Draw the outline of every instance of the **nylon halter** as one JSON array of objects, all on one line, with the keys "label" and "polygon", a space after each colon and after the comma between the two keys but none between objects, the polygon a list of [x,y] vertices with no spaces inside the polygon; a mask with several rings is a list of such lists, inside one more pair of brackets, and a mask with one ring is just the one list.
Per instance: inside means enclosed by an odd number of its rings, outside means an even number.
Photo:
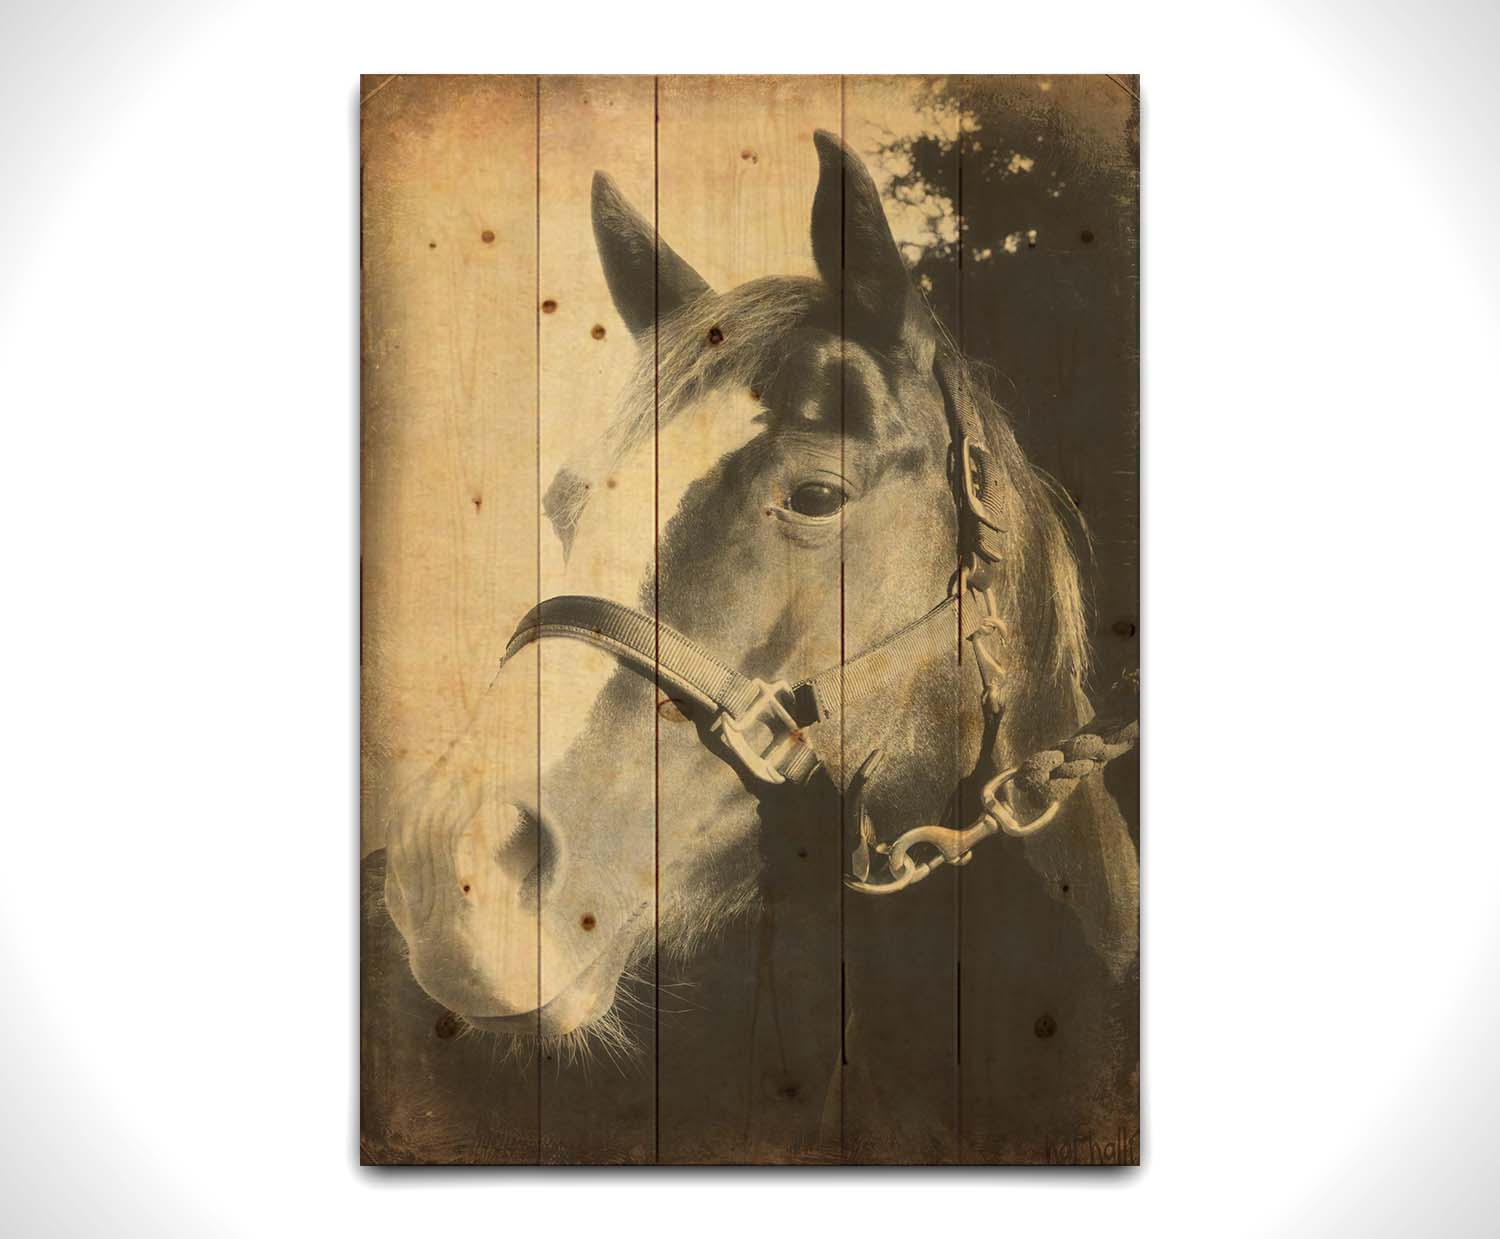
[{"label": "nylon halter", "polygon": [[[954,648],[954,633],[971,644],[981,676],[985,713],[994,716],[1001,710],[999,664],[987,644],[1003,630],[998,608],[998,565],[1006,538],[999,514],[1004,491],[998,465],[955,358],[940,352],[933,368],[943,393],[952,444],[949,472],[958,514],[960,565],[953,592],[924,615],[862,653],[793,684],[749,678],[652,614],[595,596],[563,595],[543,600],[522,618],[505,651],[504,662],[534,641],[557,637],[584,641],[658,679],[661,684],[712,714],[709,730],[723,745],[723,755],[752,779],[768,784],[805,784],[830,761],[829,749],[841,732],[833,722],[847,702],[876,694],[904,669],[927,662]],[[881,762],[879,749],[867,757],[849,782],[860,839],[845,883],[853,889],[877,894],[904,889],[943,863],[966,864],[974,844],[996,832],[1027,835],[1047,825],[1062,801],[1058,798],[1031,823],[1019,823],[1004,796],[1022,766],[998,773],[980,794],[984,812],[964,831],[933,825],[913,828],[889,845],[879,842],[864,808],[864,795]],[[870,852],[885,856],[891,880],[870,883]],[[919,863],[908,854],[919,843],[936,848],[936,856]]]}]

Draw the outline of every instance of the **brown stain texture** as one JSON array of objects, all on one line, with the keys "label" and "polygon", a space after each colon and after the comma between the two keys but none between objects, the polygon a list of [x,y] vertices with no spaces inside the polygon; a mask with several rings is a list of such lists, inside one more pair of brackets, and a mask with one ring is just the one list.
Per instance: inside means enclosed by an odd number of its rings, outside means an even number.
[{"label": "brown stain texture", "polygon": [[[528,386],[561,351],[538,354],[538,339],[581,343],[583,323],[597,343],[615,322],[601,286],[582,299],[569,281],[543,274],[535,207],[551,189],[535,184],[545,99],[576,102],[581,115],[618,116],[634,90],[622,80],[394,76],[367,81],[362,109],[362,693],[361,782],[365,852],[377,863],[387,807],[469,724],[503,650],[507,620],[533,603],[541,523],[537,457],[528,450],[541,419]],[[661,1013],[656,1115],[629,1113],[617,1139],[603,1084],[573,1093],[551,1050],[537,1051],[528,1071],[495,1066],[492,1042],[415,987],[374,866],[367,869],[362,937],[362,1161],[522,1163],[576,1160],[581,1128],[596,1128],[588,1161],[901,1161],[886,1136],[860,1131],[863,1083],[849,1067],[825,1090],[826,1059],[797,1066],[798,1045],[825,1034],[840,1014],[794,1005],[814,972],[826,983],[830,961],[815,953],[771,949],[780,911],[766,909],[767,939],[751,944],[734,984],[756,997],[746,1023],[714,1030],[722,1046],[759,1044],[754,1071],[722,1094],[711,1070],[674,1069],[674,1053],[689,1044],[681,1029],[712,1015]],[[656,91],[660,133],[643,121],[642,142],[657,142],[662,235],[703,265],[716,288],[804,264],[812,169],[781,158],[816,127],[839,129],[859,92],[906,91],[909,80],[742,78],[662,79]],[[1056,78],[1052,88],[1079,117],[1079,140],[1097,161],[1120,159],[1121,88],[1102,78]],[[1039,985],[1035,1005],[1014,1007],[996,1047],[1057,1061],[1081,1035],[1073,1010]],[[1002,1115],[970,1118],[964,1160],[1047,1161],[1050,1153],[1007,1132]],[[820,818],[779,846],[836,891]],[[836,1136],[785,1137],[791,1113],[832,1113]],[[1100,258],[1119,247],[1101,216],[1088,217],[1109,243],[1076,221],[1068,231]],[[655,710],[663,725],[692,721],[685,703],[662,697]],[[1109,628],[1122,641],[1136,637],[1136,619],[1120,617]],[[584,347],[599,366],[631,350]],[[563,300],[569,311],[544,333],[537,315],[556,316]],[[577,917],[583,934],[599,929],[595,913]],[[1070,897],[1070,883],[1052,878],[1049,891]],[[717,324],[706,335],[710,349],[725,341]],[[588,263],[592,253],[579,248],[566,262]],[[892,967],[909,966],[896,945]]]}]

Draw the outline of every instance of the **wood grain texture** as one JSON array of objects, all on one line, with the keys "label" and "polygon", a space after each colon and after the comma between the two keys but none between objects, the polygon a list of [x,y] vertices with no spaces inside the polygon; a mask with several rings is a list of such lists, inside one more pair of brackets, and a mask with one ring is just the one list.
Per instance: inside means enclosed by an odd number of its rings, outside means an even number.
[{"label": "wood grain texture", "polygon": [[[535,83],[529,79],[396,77],[367,84],[362,112],[362,808],[364,865],[362,947],[362,1148],[367,1161],[535,1161],[538,1133],[535,1083],[423,992],[406,966],[406,949],[385,911],[383,847],[388,823],[437,760],[477,733],[523,736],[535,730],[535,704],[496,701],[485,693],[504,647],[503,618],[535,602],[537,525],[535,287],[537,258],[534,200]],[[510,749],[485,767],[501,798],[536,797],[536,764]]]},{"label": "wood grain texture", "polygon": [[[1027,79],[955,78],[950,88],[979,114],[994,118],[985,130],[958,144],[965,222],[995,221],[1016,250],[981,258],[983,247],[967,246],[958,284],[957,336],[962,350],[983,355],[997,337],[1006,341],[1004,355],[1030,374],[1026,385],[1009,379],[1007,406],[1032,460],[1067,481],[1066,498],[1096,537],[1119,537],[1121,493],[1102,481],[1134,468],[1103,410],[1119,405],[1118,421],[1134,423],[1135,357],[1116,333],[1133,331],[1134,297],[1105,291],[1134,283],[1134,168],[1128,140],[1136,100],[1108,78],[1056,76],[1039,96]],[[1139,1130],[1134,1078],[1139,1049],[1132,975],[1114,972],[1089,943],[1090,922],[1107,898],[1101,855],[1130,848],[1124,819],[1094,785],[1065,806],[1059,822],[1017,849],[1004,865],[973,865],[960,873],[960,1158],[969,1163],[1056,1161],[1080,1147],[1096,1160],[1126,1160],[1121,1134]],[[1137,594],[1133,555],[1116,560],[1095,598]],[[1119,641],[1103,641],[1095,619],[1094,658],[1110,657]],[[986,278],[987,266],[1007,260],[1006,279]],[[1106,684],[1120,672],[1107,662],[1093,673]],[[1114,188],[1111,194],[1078,192],[1091,181]],[[1027,226],[1041,215],[1035,201],[1051,204],[1042,227]],[[1080,354],[1091,339],[1101,351],[1091,359]]]},{"label": "wood grain texture", "polygon": [[[662,1161],[708,1163],[829,1161],[838,1159],[841,1006],[838,799],[830,796],[788,806],[769,820],[756,856],[742,859],[762,872],[760,909],[734,926],[732,943],[720,948],[714,969],[686,966],[672,971],[675,980],[714,975],[722,979],[664,993],[660,1049],[660,1132]],[[659,92],[659,209],[661,237],[719,291],[767,276],[814,274],[806,223],[819,169],[810,138],[815,129],[840,129],[840,97],[837,77],[663,78]],[[714,444],[668,433],[660,436],[660,474],[668,491],[712,469]],[[816,619],[808,656],[813,667],[838,663],[841,633],[838,612],[831,606]],[[663,819],[688,812],[696,789],[664,780],[659,808]],[[663,581],[662,615],[691,613],[690,582]],[[785,565],[772,568],[763,588],[768,595],[788,594],[793,587]],[[662,866],[684,863],[688,840],[661,853]],[[661,536],[672,513],[663,506]],[[733,397],[752,403],[749,389]]]},{"label": "wood grain texture", "polygon": [[[845,1042],[844,1156],[862,1162],[906,1164],[947,1163],[957,1160],[958,1126],[958,925],[961,870],[938,873],[908,898],[875,899],[844,891],[842,950],[853,1018]],[[898,113],[910,94],[909,78],[854,77],[843,83],[843,110],[850,130],[845,139],[859,146],[878,140],[868,119]],[[855,606],[868,605],[870,592],[879,589],[889,552],[878,540],[845,540],[845,593]],[[961,746],[958,692],[954,689],[946,715],[932,724],[956,759]],[[950,291],[925,294],[933,312],[946,322],[955,321],[957,307]],[[955,821],[959,806],[932,805],[930,821]],[[952,634],[952,657],[956,664],[961,654],[956,614]],[[959,261],[956,253],[943,260],[956,271]],[[901,974],[901,984],[889,984],[893,971]],[[948,160],[958,163],[956,148]]]},{"label": "wood grain texture", "polygon": [[[755,428],[761,393],[747,383],[625,448],[611,438],[624,394],[648,392],[665,315],[659,257],[645,323],[627,323],[600,259],[594,174],[717,293],[769,276],[817,277],[808,218],[821,179],[813,132],[837,134],[871,170],[901,254],[941,333],[985,370],[1023,448],[1092,537],[1090,632],[1096,690],[1138,666],[1136,200],[1137,95],[1109,77],[377,77],[361,89],[362,332],[361,1155],[366,1163],[671,1164],[1132,1162],[1139,1158],[1137,895],[1138,769],[1128,758],[1088,782],[1043,837],[989,840],[966,868],[943,868],[903,895],[877,899],[844,889],[850,846],[847,797],[827,778],[796,794],[757,788],[755,837],[723,844],[707,806],[750,803],[737,772],[710,752],[701,724],[657,684],[578,641],[539,641],[499,671],[515,622],[542,598],[599,594],[679,625],[713,607],[704,587],[719,564],[662,572],[686,536],[712,542],[714,525],[683,529],[683,501]],[[734,603],[756,640],[711,636],[713,652],[743,668],[772,657],[775,599],[802,596],[799,666],[820,670],[856,653],[915,536],[896,509],[881,527],[841,527],[818,603],[807,603],[806,560],[756,561],[758,595]],[[638,938],[606,1022],[589,1035],[545,1036],[546,1020],[578,997],[592,952],[625,925]],[[390,892],[419,905],[450,899],[471,928],[470,966],[419,982],[429,931],[389,907]],[[948,701],[924,722],[954,787],[974,763],[962,721],[974,670],[955,624]],[[981,807],[971,780],[946,803],[909,804],[889,790],[900,824],[969,822]],[[749,877],[755,897],[703,912],[692,891]],[[500,912],[479,908],[491,864],[515,886]],[[442,889],[411,897],[412,822],[428,832],[418,877]],[[456,1000],[505,972],[504,992],[464,1013]]]},{"label": "wood grain texture", "polygon": [[[580,445],[603,437],[615,393],[624,387],[637,360],[636,345],[612,305],[595,253],[588,188],[595,169],[608,167],[628,194],[652,209],[654,82],[647,77],[543,79],[540,100],[539,289],[541,357],[539,439],[543,487],[577,456]],[[637,1009],[628,1016],[633,1049],[594,1064],[589,1072],[570,1068],[568,1047],[543,1050],[539,1073],[544,1163],[642,1163],[656,1160],[655,1021]],[[539,813],[549,828],[566,819],[573,827],[566,864],[595,866],[612,878],[620,904],[646,905],[645,918],[654,919],[656,851],[651,827],[656,716],[648,696],[640,698],[595,760],[617,772],[606,795],[585,806],[574,805],[567,773],[544,776]],[[651,575],[655,552],[654,485],[621,488],[613,475],[593,479],[611,498],[608,527],[595,537],[582,530],[568,562],[545,516],[539,550],[541,595],[596,592],[638,604],[637,587]],[[576,724],[567,705],[590,691],[581,679],[607,660],[568,643],[541,643],[534,651],[540,662],[541,763],[546,769],[563,758]],[[588,901],[555,910],[581,944],[610,927],[607,908]],[[646,811],[633,821],[614,809],[615,795]],[[635,966],[639,977],[654,978],[654,960],[648,956]],[[543,883],[543,916],[561,898]],[[549,993],[555,982],[543,963],[542,991]]]}]

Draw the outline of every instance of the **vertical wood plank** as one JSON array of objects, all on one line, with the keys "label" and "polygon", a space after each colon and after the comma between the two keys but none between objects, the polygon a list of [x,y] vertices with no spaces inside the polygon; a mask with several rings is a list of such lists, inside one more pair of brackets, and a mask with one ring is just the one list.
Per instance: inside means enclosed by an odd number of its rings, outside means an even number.
[{"label": "vertical wood plank", "polygon": [[[843,944],[850,1026],[846,1037],[845,1156],[850,1161],[906,1164],[956,1161],[958,1122],[958,871],[946,867],[899,896],[884,899],[845,890]],[[844,135],[883,191],[904,166],[900,154],[886,149],[914,123],[918,79],[855,76],[844,79]],[[883,597],[891,588],[891,566],[908,548],[897,546],[903,531],[888,527],[867,531],[858,525],[844,548],[846,613],[886,613],[890,627],[917,618],[942,599],[940,590],[928,597],[915,590],[903,602],[906,612],[895,612]],[[959,766],[960,720],[964,706],[956,667],[929,676],[930,681],[948,686],[913,742],[932,739],[955,758],[942,783],[951,787],[967,772]],[[909,261],[934,239],[920,210],[901,211],[885,192],[884,205],[895,239]],[[892,819],[877,823],[887,841],[909,826],[942,819],[951,826],[958,806],[903,802],[899,796],[891,798]],[[943,328],[951,330],[956,318],[955,280],[940,280],[923,294]],[[926,263],[952,269],[959,261],[955,251]],[[955,614],[951,659],[959,659],[958,622]],[[902,753],[888,753],[890,768],[905,767]],[[957,142],[942,157],[956,168]]]},{"label": "vertical wood plank", "polygon": [[[980,127],[961,147],[962,214],[970,230],[960,282],[960,345],[968,355],[997,364],[1000,397],[1028,459],[1057,479],[1060,512],[1074,507],[1107,538],[1132,527],[1112,505],[1120,466],[1118,424],[1133,423],[1137,399],[1134,337],[1121,339],[1133,297],[1133,180],[1118,177],[1130,160],[1131,95],[1108,76],[952,79],[952,94]],[[974,1163],[1125,1161],[1134,1159],[1136,1039],[1136,857],[1124,819],[1100,777],[1084,781],[1046,830],[1026,840],[997,839],[961,874],[962,1158]],[[1029,727],[1008,728],[999,766],[1011,764],[1067,735],[1088,710],[1058,693],[1055,709],[1031,713]],[[1076,536],[1082,573],[1092,582],[1104,575],[1103,596],[1121,588],[1118,561],[1090,558]],[[1133,577],[1125,575],[1123,589],[1133,615]],[[1097,654],[1102,634],[1088,634]],[[1094,683],[1106,688],[1117,671]]]},{"label": "vertical wood plank", "polygon": [[[725,884],[759,872],[759,907],[682,968],[694,984],[661,991],[659,1094],[661,1159],[670,1162],[781,1162],[837,1159],[840,1142],[839,802],[822,790],[781,797],[761,791],[759,835],[733,852],[714,879]],[[720,294],[761,276],[816,275],[808,240],[810,212],[819,173],[812,131],[840,128],[837,78],[676,77],[660,80],[658,172],[661,240],[694,266]],[[733,607],[706,605],[688,575],[669,572],[677,503],[687,483],[709,473],[719,460],[719,433],[759,412],[759,394],[722,392],[726,408],[696,441],[675,426],[658,436],[663,572],[660,605],[663,622],[695,623],[721,658],[741,668],[770,646],[779,606],[791,607],[793,628],[806,633],[798,656],[808,664],[784,668],[793,679],[838,662],[840,646],[837,564],[832,562],[813,593],[800,598],[791,560],[758,584],[755,601]],[[699,814],[707,788],[682,777],[675,748],[700,743],[684,726],[663,723],[660,801],[663,875],[686,869],[704,843],[673,828]],[[671,918],[664,916],[664,979],[675,979]],[[736,807],[749,801],[726,766],[704,776],[725,781]],[[732,526],[698,530],[699,538],[727,539]],[[779,671],[768,663],[751,673]]]},{"label": "vertical wood plank", "polygon": [[[901,595],[901,520],[850,520],[818,573],[797,550],[770,567],[689,500],[754,425],[756,389],[715,392],[712,405],[615,453],[605,436],[622,391],[649,407],[659,341],[649,317],[632,332],[616,309],[595,248],[589,181],[602,168],[644,219],[641,245],[659,234],[721,294],[760,276],[816,276],[807,231],[819,171],[812,130],[840,133],[883,184],[903,134],[924,133],[925,172],[950,202],[884,202],[899,242],[912,242],[912,209],[984,224],[909,251],[960,351],[995,368],[1022,447],[1105,537],[1097,689],[1133,666],[1135,612],[1133,480],[1136,379],[1132,289],[1135,278],[1133,94],[1110,78],[410,78],[367,78],[362,87],[362,1156],[369,1162],[980,1162],[1124,1159],[1138,1121],[1133,769],[1124,762],[1083,786],[1042,836],[988,841],[967,869],[944,868],[902,895],[880,900],[843,891],[849,839],[837,789],[751,790],[652,682],[579,642],[542,642],[494,675],[514,620],[540,598],[571,592],[611,597],[690,632],[724,661],[758,676],[798,678],[857,654],[910,604],[913,618],[937,599]],[[471,814],[440,827],[484,860],[496,812],[531,805],[536,910],[502,916],[474,947],[476,966],[531,957],[542,1032],[600,941],[640,941],[611,1016],[582,1035],[504,1043],[436,1003],[418,983],[385,901],[387,865],[415,811],[452,802]],[[892,703],[954,752],[954,772],[906,772],[950,787],[971,763],[971,672],[955,633],[951,703]],[[1001,765],[1065,735],[1080,697],[1007,722]],[[888,781],[881,835],[942,816],[942,806]],[[716,558],[753,566],[754,589],[715,593]],[[571,478],[576,520],[558,520],[557,477]],[[971,785],[944,818],[961,825],[978,812]],[[800,633],[795,659],[775,648],[778,623]],[[753,907],[703,897],[755,889]],[[725,341],[704,330],[705,356]]]},{"label": "vertical wood plank", "polygon": [[[568,556],[550,521],[544,518],[541,545],[541,595],[596,594],[636,607],[649,604],[655,554],[654,467],[649,449],[603,468],[597,455],[617,397],[631,381],[640,348],[612,304],[594,242],[590,189],[595,170],[606,170],[645,217],[653,213],[654,154],[653,81],[648,77],[560,77],[542,79],[540,118],[540,279],[531,304],[538,305],[541,357],[539,440],[544,501],[560,470],[568,470],[590,488]],[[540,643],[541,822],[555,834],[560,883],[550,886],[544,867],[540,907],[544,941],[540,981],[543,1000],[631,914],[655,923],[655,716],[652,691],[598,650],[567,640]],[[609,1027],[543,1049],[539,1083],[543,1160],[550,1163],[641,1163],[655,1160],[655,1042],[652,989],[655,962],[649,950],[631,968],[637,980],[623,982]],[[580,716],[611,679],[622,699],[608,704],[614,723],[597,720],[579,733]]]},{"label": "vertical wood plank", "polygon": [[535,797],[535,761],[507,759],[509,736],[534,731],[534,709],[525,694],[500,702],[488,689],[505,642],[504,624],[535,602],[536,489],[533,297],[536,269],[534,194],[535,88],[532,79],[381,76],[362,83],[362,813],[364,865],[362,939],[362,1153],[369,1162],[535,1161],[537,1144],[535,1074],[523,1060],[500,1061],[490,1040],[473,1034],[418,986],[384,902],[386,830],[397,830],[441,755],[466,745],[491,802]]}]

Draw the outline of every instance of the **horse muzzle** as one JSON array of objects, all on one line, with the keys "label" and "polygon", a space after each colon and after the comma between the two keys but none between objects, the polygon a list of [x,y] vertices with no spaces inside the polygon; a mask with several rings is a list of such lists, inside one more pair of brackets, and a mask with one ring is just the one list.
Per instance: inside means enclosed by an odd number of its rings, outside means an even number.
[{"label": "horse muzzle", "polygon": [[432,998],[477,1026],[511,1034],[563,1035],[598,1018],[612,1005],[618,980],[650,929],[649,906],[638,899],[627,903],[617,888],[605,888],[593,866],[569,866],[561,843],[525,807],[509,804],[487,806],[481,802],[471,814],[429,813],[416,821],[388,848],[386,900],[391,915],[407,944],[412,975]]}]

